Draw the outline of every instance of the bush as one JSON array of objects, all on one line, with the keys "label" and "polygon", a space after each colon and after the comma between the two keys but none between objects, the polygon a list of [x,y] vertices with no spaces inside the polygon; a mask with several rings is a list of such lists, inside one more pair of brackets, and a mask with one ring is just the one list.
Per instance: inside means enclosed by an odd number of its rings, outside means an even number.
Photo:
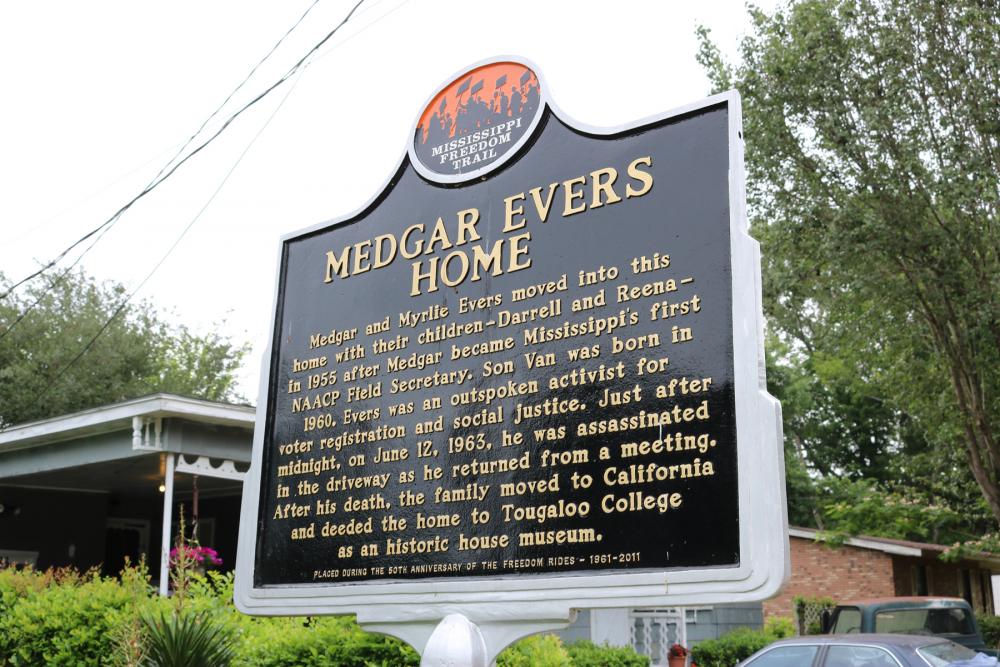
[{"label": "bush", "polygon": [[521,640],[510,646],[500,653],[496,661],[497,667],[571,667],[569,655],[558,636],[549,634],[547,635],[534,635]]},{"label": "bush", "polygon": [[996,648],[1000,647],[1000,616],[991,616],[977,616],[977,621],[987,647]]},{"label": "bush", "polygon": [[738,628],[716,639],[703,641],[692,648],[692,659],[700,667],[731,667],[779,638],[763,630],[755,630],[748,628]]},{"label": "bush", "polygon": [[610,646],[606,643],[602,645],[598,645],[586,640],[579,640],[570,644],[566,647],[573,667],[649,667],[650,661],[649,657],[637,654],[631,647],[622,647]]},{"label": "bush", "polygon": [[54,667],[99,667],[114,650],[113,630],[126,614],[134,613],[130,593],[115,580],[93,575],[60,577],[51,573],[26,572],[12,575],[8,569],[4,574],[3,604],[6,608],[0,616],[0,663],[14,667],[43,665]]},{"label": "bush", "polygon": [[371,665],[414,666],[419,665],[419,657],[413,649],[397,639],[365,632],[349,617],[297,618],[244,618],[242,620],[242,637],[238,639],[234,664],[261,667],[367,667]]},{"label": "bush", "polygon": [[770,635],[776,639],[781,639],[795,636],[796,630],[795,623],[791,618],[778,616],[773,616],[766,620],[764,626],[764,632]]},{"label": "bush", "polygon": [[[95,667],[99,666],[134,667],[155,661],[161,664],[184,664],[164,657],[179,642],[156,642],[157,638],[179,640],[178,634],[194,635],[199,632],[180,632],[185,623],[196,626],[192,630],[210,632],[212,641],[233,652],[231,664],[252,667],[417,667],[421,661],[416,651],[397,639],[365,632],[349,617],[302,618],[298,617],[253,618],[238,613],[232,603],[233,576],[210,572],[207,577],[190,576],[181,594],[168,599],[159,597],[149,583],[148,573],[142,565],[124,570],[121,580],[100,577],[95,573],[81,575],[71,570],[37,572],[30,570],[0,569],[0,664],[4,667]],[[497,667],[648,667],[649,659],[627,648],[596,645],[582,640],[565,647],[555,635],[536,635],[519,641],[499,654]],[[223,660],[214,658],[211,664],[222,664]]]}]

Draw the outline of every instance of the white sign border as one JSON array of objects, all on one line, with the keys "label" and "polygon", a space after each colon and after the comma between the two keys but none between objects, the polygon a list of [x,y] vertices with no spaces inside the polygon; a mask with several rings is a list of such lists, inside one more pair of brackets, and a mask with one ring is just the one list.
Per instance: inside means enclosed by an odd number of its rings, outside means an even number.
[{"label": "white sign border", "polygon": [[[766,392],[759,245],[749,234],[745,206],[741,100],[737,91],[724,92],[661,114],[615,127],[600,128],[574,122],[552,102],[538,68],[521,57],[500,57],[472,65],[469,69],[493,62],[512,60],[532,68],[542,85],[543,101],[559,119],[580,130],[597,136],[615,134],[724,103],[728,106],[730,239],[731,243],[733,344],[739,497],[740,565],[733,567],[669,570],[661,572],[593,572],[577,575],[526,574],[349,583],[254,587],[253,580],[271,353],[271,342],[264,355],[251,462],[244,485],[235,577],[234,602],[242,613],[262,616],[357,614],[359,622],[400,621],[434,621],[457,612],[477,621],[564,617],[571,609],[601,607],[679,606],[761,601],[775,595],[790,575],[780,404]],[[355,212],[282,237],[271,318],[272,341],[279,298],[281,259],[287,241],[352,219],[372,205],[399,170],[397,166],[383,188]]]}]

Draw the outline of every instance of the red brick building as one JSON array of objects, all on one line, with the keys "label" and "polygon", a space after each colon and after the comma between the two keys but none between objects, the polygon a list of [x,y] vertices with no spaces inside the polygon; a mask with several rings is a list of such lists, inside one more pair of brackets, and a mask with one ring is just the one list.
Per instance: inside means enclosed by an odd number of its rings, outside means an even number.
[{"label": "red brick building", "polygon": [[794,598],[798,596],[809,597],[829,597],[836,601],[862,598],[921,595],[963,597],[980,613],[995,613],[991,576],[1000,573],[1000,559],[985,556],[946,564],[938,558],[947,547],[941,545],[862,536],[849,539],[841,546],[835,547],[817,541],[817,530],[790,527],[789,531],[791,564],[791,580],[779,595],[764,603],[764,616],[794,616]]}]

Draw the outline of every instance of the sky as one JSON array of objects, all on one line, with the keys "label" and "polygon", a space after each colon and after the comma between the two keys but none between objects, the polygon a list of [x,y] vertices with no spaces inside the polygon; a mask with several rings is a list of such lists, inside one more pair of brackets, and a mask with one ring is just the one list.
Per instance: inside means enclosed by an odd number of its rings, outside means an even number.
[{"label": "sky", "polygon": [[[253,347],[238,381],[240,393],[255,404],[273,307],[280,237],[351,213],[377,194],[397,167],[426,99],[470,65],[502,55],[525,59],[540,71],[551,98],[565,116],[587,125],[611,127],[670,110],[707,96],[710,84],[696,61],[696,25],[707,25],[724,54],[735,59],[740,36],[748,30],[747,12],[741,0],[659,1],[574,1],[365,0],[344,27],[313,53],[300,70],[231,123],[216,139],[123,215],[78,263],[97,279],[118,281],[155,305],[167,319],[201,333],[216,331]],[[0,3],[0,59],[4,93],[0,107],[0,270],[13,281],[30,273],[107,219],[145,187],[304,13],[309,12],[186,151],[204,143],[230,115],[272,85],[340,23],[357,1],[333,0],[175,0],[168,2],[39,0]],[[769,12],[778,0],[757,0],[756,5]],[[60,267],[76,259],[89,242],[69,254]]]}]

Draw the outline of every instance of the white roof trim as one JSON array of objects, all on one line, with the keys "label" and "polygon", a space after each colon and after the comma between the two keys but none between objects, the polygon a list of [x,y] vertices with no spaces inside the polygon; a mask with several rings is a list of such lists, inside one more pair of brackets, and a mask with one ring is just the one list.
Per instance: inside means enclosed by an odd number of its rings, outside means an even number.
[{"label": "white roof trim", "polygon": [[[870,539],[858,538],[848,538],[844,543],[850,546],[883,552],[888,554],[919,557],[923,555],[923,551],[918,548],[888,543]],[[788,532],[790,537],[822,541],[818,531],[807,529],[790,527]]]},{"label": "white roof trim", "polygon": [[133,417],[179,417],[199,422],[253,429],[255,418],[255,408],[221,403],[161,393],[67,415],[14,426],[0,431],[0,451],[7,451],[52,443],[88,434],[104,432],[125,428],[131,431],[131,421]]}]

